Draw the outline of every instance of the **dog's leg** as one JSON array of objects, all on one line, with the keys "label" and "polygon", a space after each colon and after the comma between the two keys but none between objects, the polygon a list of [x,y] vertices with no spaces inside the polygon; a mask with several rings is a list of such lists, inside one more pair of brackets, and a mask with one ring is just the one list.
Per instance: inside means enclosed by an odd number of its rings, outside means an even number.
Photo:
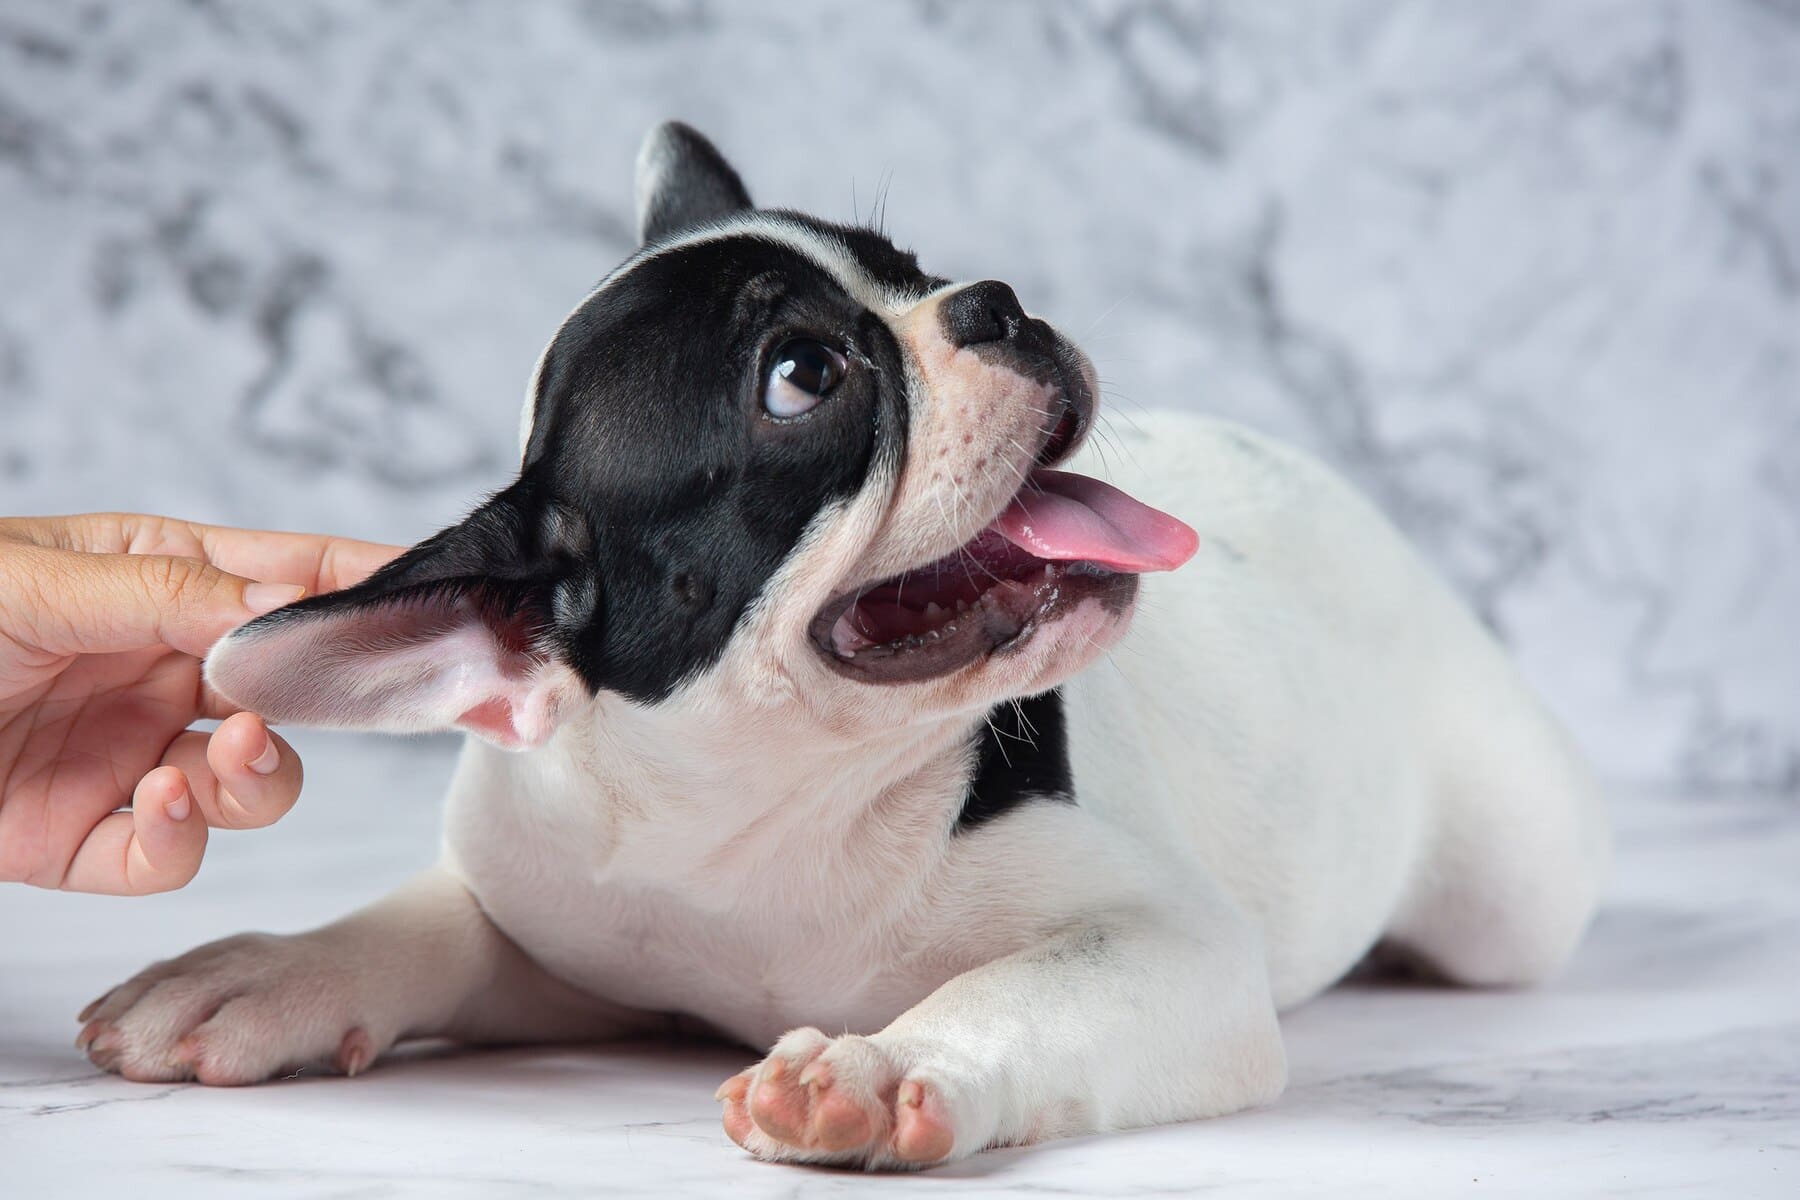
[{"label": "dog's leg", "polygon": [[1081,921],[1032,947],[958,976],[875,1035],[830,1037],[811,1027],[786,1034],[763,1061],[720,1088],[727,1133],[760,1158],[916,1168],[988,1147],[1220,1114],[1271,1101],[1285,1085],[1285,1057],[1256,937],[1237,916],[1196,927],[1164,915],[1143,914]]},{"label": "dog's leg", "polygon": [[643,1027],[647,1018],[614,1007],[563,984],[535,965],[489,921],[463,884],[446,871],[434,869],[366,909],[318,930],[291,936],[252,934],[234,936],[151,966],[88,1006],[78,1044],[95,1064],[131,1079],[153,1081],[193,1078],[207,1084],[246,1084],[305,1067],[319,1066],[356,1074],[397,1041],[412,1037],[443,1037],[482,1042],[584,1040],[624,1034]]}]

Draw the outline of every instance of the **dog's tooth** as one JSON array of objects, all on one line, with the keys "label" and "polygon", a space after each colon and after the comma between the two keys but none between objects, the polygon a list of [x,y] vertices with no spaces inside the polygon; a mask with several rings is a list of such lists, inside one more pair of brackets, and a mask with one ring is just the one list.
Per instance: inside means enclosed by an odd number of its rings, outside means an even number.
[{"label": "dog's tooth", "polygon": [[945,614],[945,610],[935,602],[928,602],[924,611],[927,618],[934,621],[942,618]]},{"label": "dog's tooth", "polygon": [[858,650],[867,648],[873,643],[856,627],[851,613],[847,612],[838,618],[831,632],[832,647],[836,652],[847,657],[852,655]]}]

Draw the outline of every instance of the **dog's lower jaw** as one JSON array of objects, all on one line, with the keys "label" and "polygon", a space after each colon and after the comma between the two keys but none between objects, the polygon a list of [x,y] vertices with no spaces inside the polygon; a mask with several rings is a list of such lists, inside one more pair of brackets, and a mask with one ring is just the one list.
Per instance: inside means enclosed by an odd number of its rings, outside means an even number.
[{"label": "dog's lower jaw", "polygon": [[[983,587],[973,600],[958,607],[923,613],[922,630],[877,643],[858,621],[860,596],[848,594],[822,609],[809,628],[809,640],[832,670],[845,678],[866,685],[892,685],[924,682],[1020,653],[1034,638],[1050,636],[1059,622],[1091,607],[1104,614],[1103,621],[1124,624],[1137,589],[1137,577],[1093,568],[1081,563],[1044,563],[1023,577],[996,580]],[[1068,666],[1070,675],[1084,663]],[[1012,697],[996,694],[995,703]]]}]

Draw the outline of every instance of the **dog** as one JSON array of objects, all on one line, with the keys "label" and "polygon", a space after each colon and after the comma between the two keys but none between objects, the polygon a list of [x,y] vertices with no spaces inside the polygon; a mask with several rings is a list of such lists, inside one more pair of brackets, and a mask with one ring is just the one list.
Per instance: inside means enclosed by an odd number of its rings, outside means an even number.
[{"label": "dog", "polygon": [[877,231],[752,206],[740,177],[701,134],[674,122],[651,131],[636,163],[640,245],[559,327],[530,375],[515,482],[357,587],[305,599],[235,630],[209,654],[206,678],[229,700],[283,722],[383,731],[467,730],[437,868],[372,906],[312,933],[236,936],[151,967],[89,1006],[79,1044],[98,1065],[132,1079],[245,1085],[312,1063],[354,1075],[409,1037],[524,1044],[699,1030],[768,1051],[718,1090],[726,1133],[758,1159],[919,1169],[991,1147],[1224,1114],[1275,1101],[1287,1077],[1278,1013],[1326,989],[1378,947],[1405,953],[1453,984],[1508,987],[1543,980],[1567,958],[1590,917],[1609,854],[1604,809],[1581,759],[1484,628],[1369,504],[1315,460],[1240,426],[1193,416],[1151,415],[1116,438],[1121,489],[1066,469],[1095,429],[1097,377],[1084,354],[999,282],[937,278]]}]

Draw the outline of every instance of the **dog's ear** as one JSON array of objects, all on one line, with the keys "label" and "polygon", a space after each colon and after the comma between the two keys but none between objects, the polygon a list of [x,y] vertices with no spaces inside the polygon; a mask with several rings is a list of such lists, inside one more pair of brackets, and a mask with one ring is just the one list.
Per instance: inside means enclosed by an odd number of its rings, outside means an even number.
[{"label": "dog's ear", "polygon": [[304,600],[249,622],[216,644],[206,661],[206,680],[225,699],[274,721],[338,728],[415,732],[461,728],[511,750],[542,745],[589,694],[560,651],[552,610],[558,579],[555,549],[542,547],[515,501],[504,492],[461,523],[419,544],[358,586]]},{"label": "dog's ear", "polygon": [[669,121],[652,128],[642,143],[636,165],[636,194],[639,238],[645,244],[750,208],[752,203],[738,175],[706,138],[682,122]]}]

